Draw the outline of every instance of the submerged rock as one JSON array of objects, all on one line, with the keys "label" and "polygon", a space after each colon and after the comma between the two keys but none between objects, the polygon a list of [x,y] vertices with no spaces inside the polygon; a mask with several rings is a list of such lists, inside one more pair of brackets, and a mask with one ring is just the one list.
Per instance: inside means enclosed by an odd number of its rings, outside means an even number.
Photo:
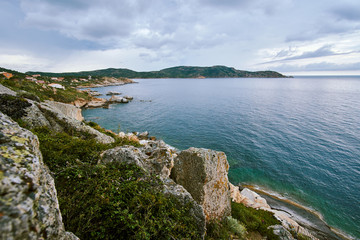
[{"label": "submerged rock", "polygon": [[126,96],[128,95],[124,96],[124,98],[130,101],[134,99],[133,98],[132,96]]},{"label": "submerged rock", "polygon": [[231,209],[230,194],[228,176],[229,165],[227,161],[226,156],[223,152],[219,152],[207,149],[189,148],[190,149],[180,152],[175,161],[171,174],[171,178],[177,183],[183,186],[203,208],[206,216],[206,220],[220,219],[226,216],[230,215]]},{"label": "submerged rock", "polygon": [[22,128],[8,117],[0,112],[0,144],[0,167],[0,211],[1,215],[0,220],[0,239],[79,239],[73,234],[65,231],[59,207],[54,181],[49,172],[48,168],[44,165],[39,148],[38,138],[29,131]]}]

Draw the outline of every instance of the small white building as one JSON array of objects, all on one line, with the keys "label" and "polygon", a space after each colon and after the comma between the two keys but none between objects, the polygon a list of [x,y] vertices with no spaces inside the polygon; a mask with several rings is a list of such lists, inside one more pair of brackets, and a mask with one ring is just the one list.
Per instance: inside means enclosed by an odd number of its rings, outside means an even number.
[{"label": "small white building", "polygon": [[48,86],[59,89],[65,89],[65,87],[59,84],[55,83],[52,83],[48,85]]}]

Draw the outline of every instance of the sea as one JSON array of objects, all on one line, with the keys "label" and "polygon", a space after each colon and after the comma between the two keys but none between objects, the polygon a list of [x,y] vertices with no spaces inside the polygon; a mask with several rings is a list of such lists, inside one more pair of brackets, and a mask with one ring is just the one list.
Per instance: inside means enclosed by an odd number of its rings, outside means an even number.
[{"label": "sea", "polygon": [[328,225],[352,236],[355,239],[360,239],[360,76],[309,76],[303,77],[270,79],[248,78],[184,79],[134,79],[139,83],[120,86],[101,87],[92,89],[104,94],[103,98],[109,98],[105,94],[111,90],[135,97],[133,101],[127,104],[112,104],[109,109],[100,108],[82,110],[86,120],[97,122],[101,126],[116,132],[139,132],[148,131],[152,135],[181,150],[191,147],[207,148],[225,152],[230,165],[229,178],[233,184],[250,185],[302,205],[318,213]]}]

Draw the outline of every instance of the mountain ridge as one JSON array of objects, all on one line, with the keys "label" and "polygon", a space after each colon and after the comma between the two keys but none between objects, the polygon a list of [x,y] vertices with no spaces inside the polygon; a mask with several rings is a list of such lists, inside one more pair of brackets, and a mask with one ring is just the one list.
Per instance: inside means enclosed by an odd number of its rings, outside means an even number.
[{"label": "mountain ridge", "polygon": [[130,69],[122,68],[111,68],[95,70],[91,71],[69,72],[58,73],[46,72],[39,72],[31,71],[25,73],[27,74],[40,74],[43,76],[59,77],[60,76],[100,76],[115,77],[138,78],[286,78],[287,76],[277,72],[268,70],[266,71],[258,71],[254,72],[241,70],[238,70],[232,67],[222,66],[219,65],[215,66],[208,67],[188,66],[179,66],[167,68],[157,71],[148,71],[138,72]]}]

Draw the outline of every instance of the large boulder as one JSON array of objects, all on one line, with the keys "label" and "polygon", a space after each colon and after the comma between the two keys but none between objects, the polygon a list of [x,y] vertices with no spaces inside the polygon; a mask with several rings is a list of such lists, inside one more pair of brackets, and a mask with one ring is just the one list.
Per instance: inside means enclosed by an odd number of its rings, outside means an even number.
[{"label": "large boulder", "polygon": [[231,214],[231,205],[228,175],[229,164],[228,164],[226,156],[223,152],[219,152],[207,149],[190,148],[179,153],[175,161],[171,174],[171,178],[177,183],[183,186],[203,208],[206,216],[207,221],[216,219],[220,219]]},{"label": "large boulder", "polygon": [[101,156],[99,163],[111,163],[115,162],[120,163],[135,164],[145,170],[146,172],[158,175],[162,178],[169,178],[171,170],[174,164],[174,158],[176,155],[174,149],[169,146],[162,141],[149,141],[143,140],[140,142],[144,147],[139,148],[132,146],[121,146],[111,149],[104,151]]},{"label": "large boulder", "polygon": [[0,239],[78,239],[74,234],[65,231],[59,207],[54,181],[49,172],[48,168],[44,165],[39,148],[38,138],[29,131],[22,128],[7,116],[0,112],[0,197]]}]

